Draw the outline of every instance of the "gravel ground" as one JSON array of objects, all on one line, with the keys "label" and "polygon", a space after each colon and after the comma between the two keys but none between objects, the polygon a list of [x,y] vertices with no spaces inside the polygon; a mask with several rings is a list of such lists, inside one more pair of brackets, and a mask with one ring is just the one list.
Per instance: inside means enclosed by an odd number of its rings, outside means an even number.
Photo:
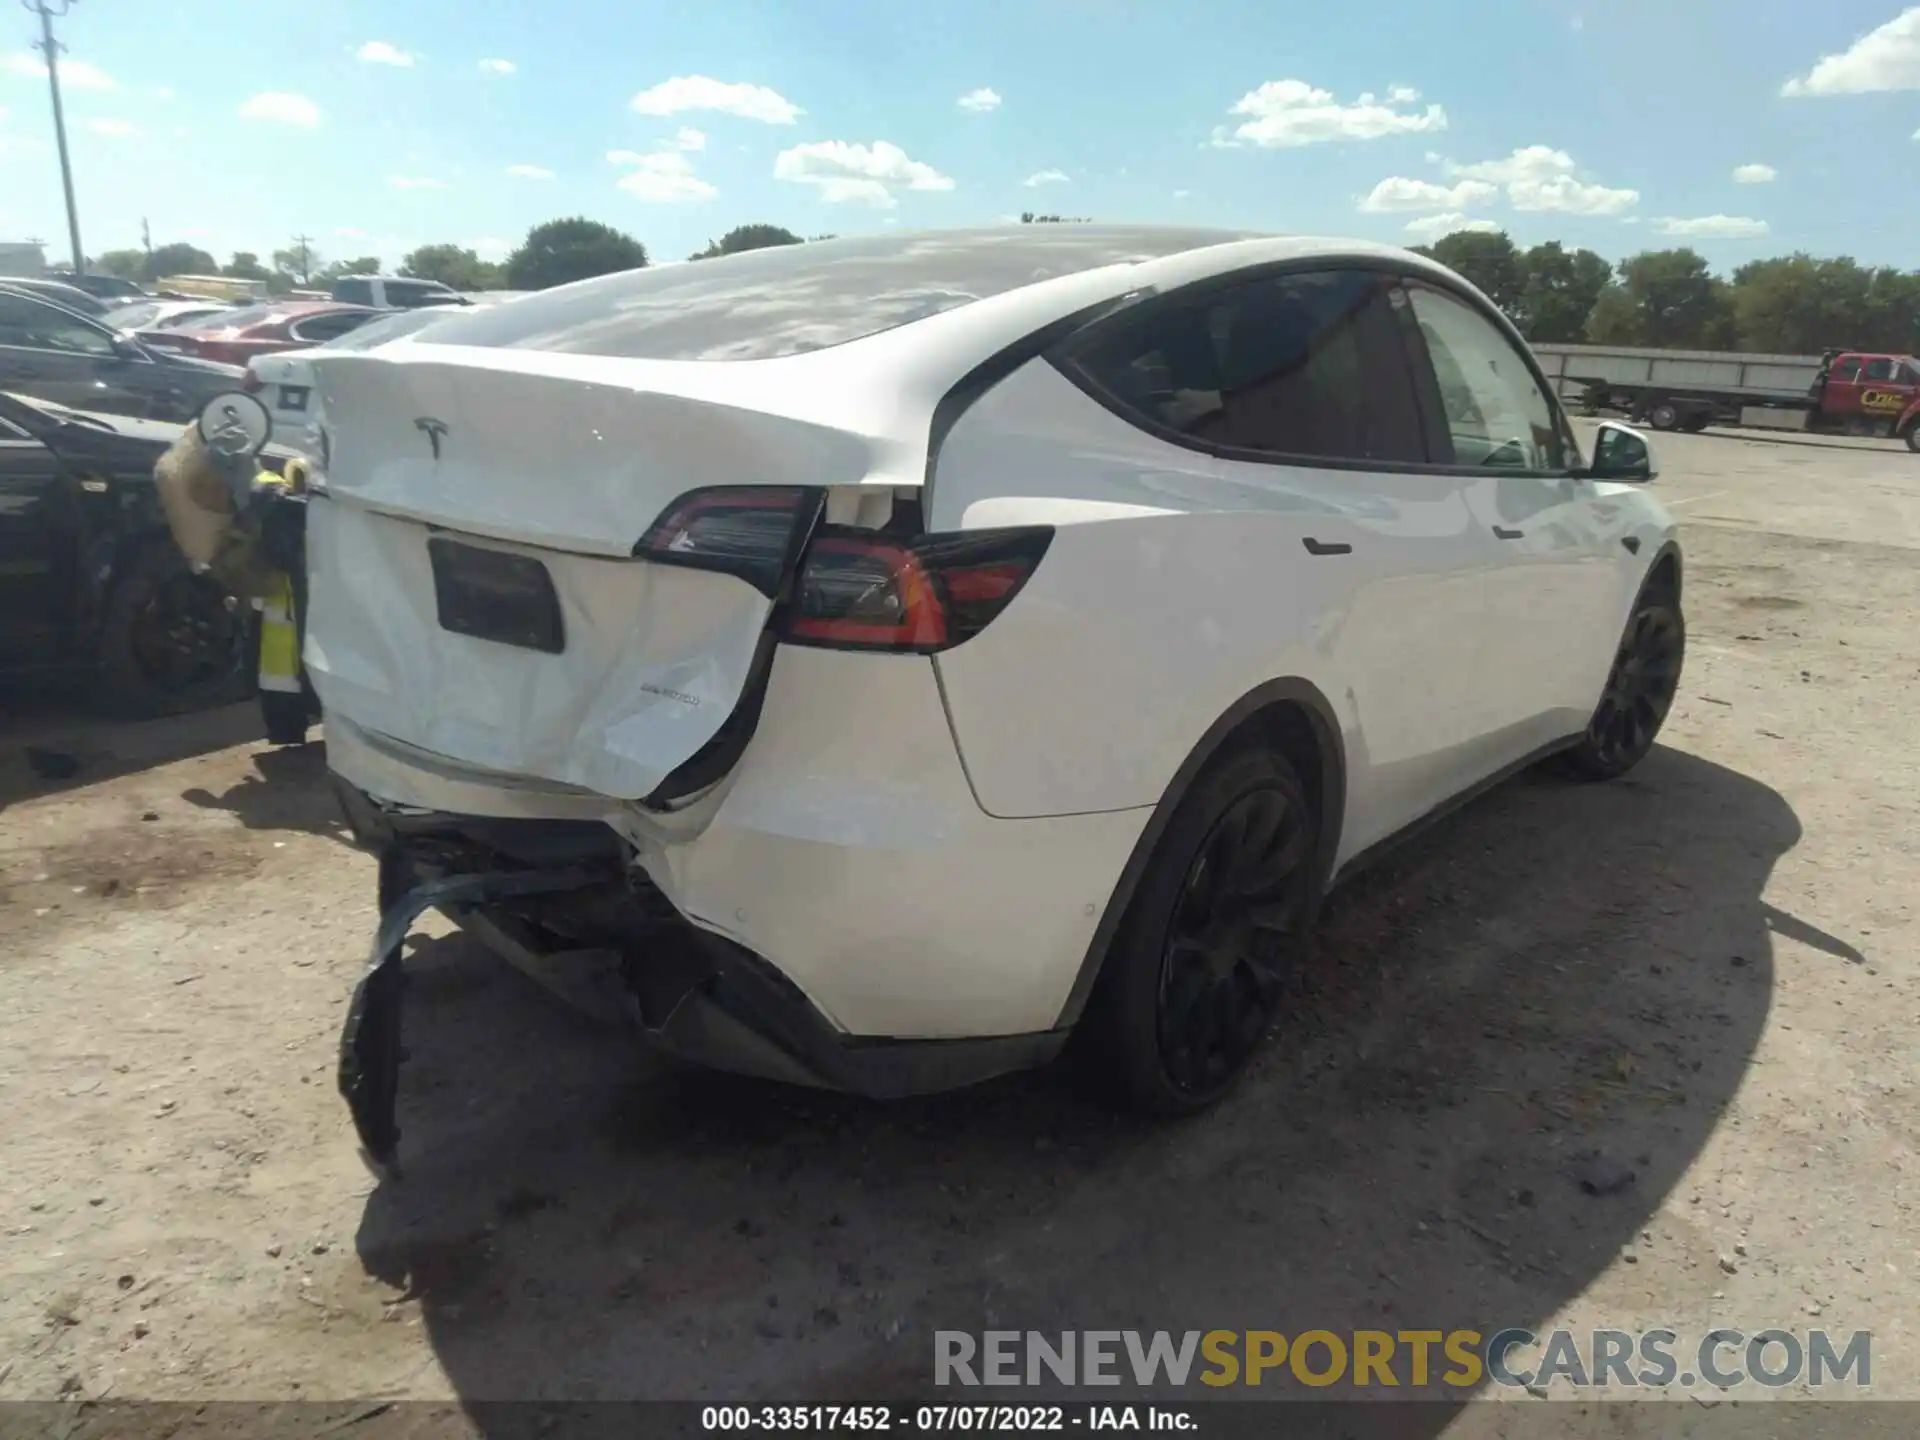
[{"label": "gravel ground", "polygon": [[[1871,445],[1663,436],[1661,494],[1685,523],[1691,646],[1681,699],[1656,754],[1626,782],[1596,787],[1525,775],[1429,833],[1333,903],[1322,946],[1249,1084],[1208,1117],[1168,1127],[1115,1119],[1052,1072],[890,1107],[668,1069],[566,1011],[463,938],[428,931],[416,942],[404,1113],[411,1162],[403,1184],[373,1185],[331,1083],[338,1025],[372,933],[374,864],[343,842],[318,747],[265,749],[246,710],[133,729],[16,716],[0,742],[0,1397],[204,1399],[848,1398],[924,1390],[935,1328],[1347,1329],[1527,1325],[1873,1329],[1875,1394],[1920,1399],[1915,1167],[1917,776],[1910,741],[1920,663],[1920,464]],[[81,755],[81,774],[57,786],[32,775],[21,747],[48,736]],[[1421,1423],[1457,1437],[1508,1433],[1494,1405]],[[1595,1154],[1632,1177],[1600,1196],[1580,1186]]]}]

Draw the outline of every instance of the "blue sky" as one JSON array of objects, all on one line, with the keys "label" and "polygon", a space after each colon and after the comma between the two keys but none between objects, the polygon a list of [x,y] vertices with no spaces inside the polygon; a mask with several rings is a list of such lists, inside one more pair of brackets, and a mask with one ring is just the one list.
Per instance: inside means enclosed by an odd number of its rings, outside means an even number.
[{"label": "blue sky", "polygon": [[[328,258],[378,253],[391,265],[416,244],[454,240],[496,257],[541,219],[581,213],[634,233],[657,259],[680,259],[739,222],[772,221],[805,234],[998,222],[1029,208],[1110,220],[1194,222],[1409,242],[1465,221],[1506,228],[1523,245],[1554,237],[1616,257],[1653,246],[1693,243],[1718,266],[1794,249],[1920,266],[1920,5],[1864,0],[1826,7],[1793,0],[1384,0],[1341,6],[1280,0],[783,0],[565,0],[486,6],[459,0],[332,0],[291,10],[253,0],[79,0],[60,28],[82,234],[89,253],[138,244],[143,215],[155,239],[267,253],[303,231]],[[33,20],[10,5],[0,32],[0,240],[40,237],[63,259],[66,231],[44,79],[27,47]]]}]

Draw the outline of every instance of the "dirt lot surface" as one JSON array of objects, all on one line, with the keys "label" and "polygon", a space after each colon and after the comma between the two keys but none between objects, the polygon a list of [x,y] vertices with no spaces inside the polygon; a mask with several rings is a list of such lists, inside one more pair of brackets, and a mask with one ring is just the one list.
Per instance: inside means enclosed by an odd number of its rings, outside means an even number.
[{"label": "dirt lot surface", "polygon": [[[0,754],[0,1398],[838,1398],[925,1392],[935,1328],[1481,1328],[1530,1325],[1873,1329],[1875,1394],[1920,1398],[1920,1096],[1916,1096],[1920,786],[1913,743],[1920,677],[1920,464],[1904,451],[1712,435],[1663,437],[1660,494],[1685,522],[1691,647],[1680,700],[1657,753],[1627,781],[1601,787],[1523,776],[1438,828],[1333,903],[1322,948],[1251,1082],[1212,1115],[1171,1127],[1119,1120],[1049,1073],[926,1102],[884,1106],[669,1070],[571,1014],[465,939],[427,933],[416,945],[403,1109],[408,1177],[377,1187],[359,1163],[333,1080],[337,1028],[372,935],[374,864],[341,839],[319,749],[267,750],[244,711],[136,729],[90,729],[53,715],[13,722]],[[81,773],[58,783],[32,773],[27,743],[77,752]],[[1494,1405],[1431,1423],[1454,1436],[1508,1434]],[[1594,1153],[1617,1173],[1589,1194]]]}]

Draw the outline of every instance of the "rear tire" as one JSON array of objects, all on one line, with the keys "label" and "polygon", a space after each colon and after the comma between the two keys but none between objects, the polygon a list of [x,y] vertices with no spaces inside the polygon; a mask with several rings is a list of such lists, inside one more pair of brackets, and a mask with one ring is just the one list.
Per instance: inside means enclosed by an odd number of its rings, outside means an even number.
[{"label": "rear tire", "polygon": [[1647,413],[1648,422],[1652,428],[1662,431],[1671,431],[1680,424],[1680,415],[1677,407],[1670,402],[1662,401],[1650,407]]},{"label": "rear tire", "polygon": [[1684,662],[1685,626],[1676,595],[1665,588],[1643,592],[1629,617],[1599,703],[1580,742],[1564,757],[1572,771],[1583,779],[1606,780],[1626,774],[1650,752],[1674,700]]},{"label": "rear tire", "polygon": [[211,578],[194,574],[172,543],[155,541],[138,552],[115,580],[106,600],[97,654],[101,701],[112,712],[127,718],[151,718],[236,702],[251,693],[255,677],[253,658],[257,646],[251,611],[231,601]]},{"label": "rear tire", "polygon": [[1909,426],[1904,433],[1904,441],[1911,452],[1920,453],[1920,422]]},{"label": "rear tire", "polygon": [[1280,754],[1261,749],[1239,751],[1215,762],[1184,797],[1162,836],[1108,953],[1084,1026],[1088,1057],[1126,1107],[1156,1115],[1191,1115],[1216,1103],[1237,1084],[1272,1021],[1286,974],[1300,959],[1319,897],[1319,820],[1296,773]]}]

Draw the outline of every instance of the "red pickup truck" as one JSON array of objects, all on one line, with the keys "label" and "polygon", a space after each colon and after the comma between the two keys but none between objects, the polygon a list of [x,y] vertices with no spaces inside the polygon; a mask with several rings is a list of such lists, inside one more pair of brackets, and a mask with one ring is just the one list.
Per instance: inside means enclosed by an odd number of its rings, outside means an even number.
[{"label": "red pickup truck", "polygon": [[1841,351],[1828,353],[1809,397],[1814,405],[1808,428],[1860,435],[1903,438],[1910,449],[1920,454],[1920,362],[1912,356]]}]

